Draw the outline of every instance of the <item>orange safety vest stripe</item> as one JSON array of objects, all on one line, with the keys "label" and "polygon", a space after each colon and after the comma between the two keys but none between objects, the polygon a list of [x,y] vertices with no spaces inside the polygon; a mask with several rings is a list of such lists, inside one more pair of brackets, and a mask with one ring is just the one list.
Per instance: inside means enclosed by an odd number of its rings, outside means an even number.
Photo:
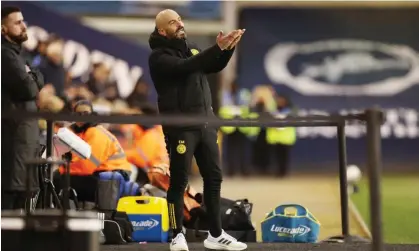
[{"label": "orange safety vest stripe", "polygon": [[[125,153],[115,136],[101,126],[98,126],[87,129],[85,133],[77,135],[88,143],[92,148],[92,154],[88,160],[82,159],[77,156],[75,156],[70,164],[70,174],[86,175],[90,175],[98,171],[125,170],[130,171],[130,165],[126,158]],[[114,152],[113,154],[109,155],[109,152]],[[64,170],[60,168],[62,174]],[[103,137],[104,134],[107,137]]]}]

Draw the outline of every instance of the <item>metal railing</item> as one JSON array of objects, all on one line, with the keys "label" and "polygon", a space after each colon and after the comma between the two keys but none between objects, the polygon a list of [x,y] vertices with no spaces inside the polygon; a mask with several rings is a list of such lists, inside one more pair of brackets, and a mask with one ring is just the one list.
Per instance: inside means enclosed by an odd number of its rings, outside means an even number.
[{"label": "metal railing", "polygon": [[382,219],[381,206],[381,175],[382,165],[380,128],[383,121],[383,113],[378,109],[374,108],[368,110],[360,114],[320,116],[288,117],[281,119],[264,119],[262,118],[253,120],[239,119],[224,120],[216,117],[184,116],[154,116],[132,115],[111,115],[107,116],[93,115],[61,114],[37,112],[6,112],[2,113],[2,119],[19,119],[42,118],[47,120],[47,157],[53,156],[52,147],[53,127],[54,121],[66,121],[89,122],[119,124],[165,125],[176,126],[182,126],[199,125],[216,127],[221,126],[254,127],[321,127],[328,126],[337,128],[339,168],[340,192],[342,235],[346,241],[350,241],[348,195],[346,171],[347,163],[347,159],[345,129],[346,122],[356,120],[365,122],[367,130],[367,147],[368,157],[367,161],[370,195],[370,206],[372,241],[372,251],[383,251]]}]

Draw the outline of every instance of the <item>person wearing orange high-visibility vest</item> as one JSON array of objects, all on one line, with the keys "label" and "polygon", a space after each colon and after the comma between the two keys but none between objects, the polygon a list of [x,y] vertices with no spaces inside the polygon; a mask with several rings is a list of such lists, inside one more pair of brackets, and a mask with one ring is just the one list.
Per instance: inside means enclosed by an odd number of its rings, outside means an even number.
[{"label": "person wearing orange high-visibility vest", "polygon": [[133,164],[139,168],[147,169],[154,166],[164,164],[169,165],[169,159],[165,143],[164,136],[162,132],[161,126],[155,126],[151,128],[139,125],[132,128],[137,133],[133,133],[133,146],[129,149],[126,150],[127,158],[129,162]]},{"label": "person wearing orange high-visibility vest", "polygon": [[[146,174],[152,168],[158,166],[169,166],[169,156],[167,151],[166,144],[162,128],[160,125],[152,126],[151,127],[143,125],[125,125],[121,128],[132,140],[132,144],[125,149],[128,161],[140,169],[142,169],[138,174],[137,181],[142,182],[144,177],[140,174]],[[156,115],[157,111],[152,107],[142,107],[141,112],[146,115]]]},{"label": "person wearing orange high-visibility vest", "polygon": [[[92,123],[82,123],[78,122],[71,125],[70,128],[74,133],[91,146],[91,157],[88,159],[83,159],[74,154],[66,153],[66,157],[70,157],[71,159],[69,167],[70,171],[70,186],[77,191],[79,201],[94,201],[97,182],[97,174],[101,172],[115,171],[121,173],[127,181],[131,172],[131,165],[128,161],[124,151],[117,139],[113,134],[100,125]],[[90,114],[94,111],[91,102],[86,100],[81,100],[74,105],[73,111],[78,114]],[[61,190],[60,179],[54,179],[57,190]],[[64,173],[64,169],[62,166],[59,170],[60,175]]]}]

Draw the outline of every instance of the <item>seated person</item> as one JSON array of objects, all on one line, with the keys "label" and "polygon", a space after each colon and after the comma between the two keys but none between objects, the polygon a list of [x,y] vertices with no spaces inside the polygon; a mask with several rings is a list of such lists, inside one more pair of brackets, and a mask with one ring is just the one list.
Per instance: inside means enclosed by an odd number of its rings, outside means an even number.
[{"label": "seated person", "polygon": [[[73,132],[91,146],[91,155],[90,159],[82,159],[77,155],[70,152],[65,154],[71,158],[70,167],[70,186],[77,191],[78,201],[84,201],[95,202],[98,173],[103,172],[115,171],[120,173],[124,176],[125,180],[129,180],[129,176],[131,172],[131,165],[127,160],[125,153],[115,136],[100,125],[93,123],[86,123],[78,122],[73,124],[69,127]],[[81,100],[74,105],[73,112],[80,114],[91,114],[93,111],[92,102],[85,100]],[[54,183],[58,192],[62,189],[62,183],[60,175],[64,173],[64,169],[62,166],[56,175],[54,175]]]},{"label": "seated person", "polygon": [[[121,127],[123,131],[130,134],[132,139],[132,145],[126,148],[126,152],[128,161],[133,164],[137,167],[143,169],[146,173],[149,168],[160,166],[169,166],[169,159],[164,136],[161,125],[152,126],[136,125],[125,125]],[[158,113],[151,108],[147,109],[142,109],[143,114],[148,115],[154,115]]]}]

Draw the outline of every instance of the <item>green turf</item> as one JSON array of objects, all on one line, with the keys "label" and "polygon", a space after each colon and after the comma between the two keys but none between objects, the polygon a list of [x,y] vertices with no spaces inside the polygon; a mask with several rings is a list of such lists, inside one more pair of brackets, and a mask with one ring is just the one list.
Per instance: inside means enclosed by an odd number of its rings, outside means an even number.
[{"label": "green turf", "polygon": [[[384,176],[382,183],[382,207],[384,234],[385,243],[415,244],[419,244],[419,176],[415,174],[410,176]],[[360,192],[351,196],[352,200],[357,207],[360,213],[366,222],[368,226],[370,226],[368,181],[364,180],[360,183]]]}]

